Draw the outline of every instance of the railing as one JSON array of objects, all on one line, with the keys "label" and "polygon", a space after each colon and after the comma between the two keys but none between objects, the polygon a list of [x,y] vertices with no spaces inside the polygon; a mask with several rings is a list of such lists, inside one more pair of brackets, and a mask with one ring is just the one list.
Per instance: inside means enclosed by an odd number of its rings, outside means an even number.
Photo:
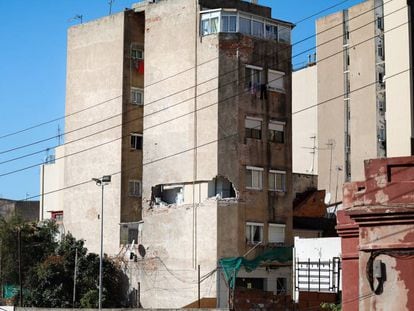
[{"label": "railing", "polygon": [[302,261],[296,258],[295,265],[295,270],[296,274],[295,287],[297,291],[309,291],[326,292],[337,293],[340,289],[340,278],[341,262],[339,257],[333,257],[332,260],[325,261],[308,259],[307,261]]}]

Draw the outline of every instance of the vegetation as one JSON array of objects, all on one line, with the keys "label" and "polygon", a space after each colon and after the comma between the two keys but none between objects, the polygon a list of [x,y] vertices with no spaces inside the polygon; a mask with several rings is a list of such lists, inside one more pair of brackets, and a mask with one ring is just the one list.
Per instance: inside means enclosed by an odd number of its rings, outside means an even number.
[{"label": "vegetation", "polygon": [[[20,295],[20,288],[18,263],[19,259],[18,242],[20,237],[21,249],[21,273],[23,293],[23,306],[65,308],[73,306],[73,297],[75,258],[77,252],[77,269],[75,307],[94,308],[98,307],[98,294],[99,256],[93,253],[88,253],[83,240],[77,240],[70,234],[65,235],[60,242],[56,240],[57,228],[53,221],[48,221],[40,225],[24,223],[18,218],[8,220],[0,219],[0,245],[1,263],[0,280],[2,285],[11,285],[18,290],[13,298],[13,303],[19,305]],[[106,255],[103,262],[103,285],[102,306],[106,308],[114,308],[125,307],[127,301],[126,292],[127,278],[118,265]]]},{"label": "vegetation", "polygon": [[321,303],[321,307],[323,310],[336,311],[340,311],[342,310],[341,305],[342,304],[328,303]]}]

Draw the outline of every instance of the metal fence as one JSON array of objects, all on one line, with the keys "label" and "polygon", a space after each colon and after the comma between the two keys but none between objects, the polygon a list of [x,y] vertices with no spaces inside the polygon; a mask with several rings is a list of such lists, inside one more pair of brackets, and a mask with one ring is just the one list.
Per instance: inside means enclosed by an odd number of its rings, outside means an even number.
[{"label": "metal fence", "polygon": [[340,289],[340,281],[341,261],[339,257],[334,257],[327,261],[317,260],[317,261],[309,259],[306,261],[295,260],[295,285],[296,291],[309,291],[326,292],[337,293]]}]

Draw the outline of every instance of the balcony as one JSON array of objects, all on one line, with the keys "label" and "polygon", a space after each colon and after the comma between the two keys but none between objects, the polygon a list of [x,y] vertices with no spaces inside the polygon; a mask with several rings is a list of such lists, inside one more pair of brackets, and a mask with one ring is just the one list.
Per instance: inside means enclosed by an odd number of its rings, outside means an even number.
[{"label": "balcony", "polygon": [[218,33],[239,33],[267,40],[272,40],[290,45],[291,39],[291,32],[292,24],[245,13],[232,9],[215,9],[200,12],[200,35],[205,36]]}]

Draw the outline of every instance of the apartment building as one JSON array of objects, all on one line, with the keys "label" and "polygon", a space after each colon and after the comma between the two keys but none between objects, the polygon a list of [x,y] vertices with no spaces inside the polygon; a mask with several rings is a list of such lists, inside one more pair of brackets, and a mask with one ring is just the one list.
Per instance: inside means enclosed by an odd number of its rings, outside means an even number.
[{"label": "apartment building", "polygon": [[317,65],[318,139],[318,187],[327,191],[327,201],[333,204],[342,200],[342,186],[344,182],[362,179],[364,175],[363,163],[365,159],[407,155],[411,154],[411,142],[413,123],[412,92],[412,55],[411,44],[412,28],[409,18],[412,5],[406,1],[368,0],[346,10],[319,19],[316,24],[318,61]]},{"label": "apartment building", "polygon": [[[215,270],[221,258],[244,256],[251,260],[268,249],[292,245],[291,88],[290,35],[293,24],[271,18],[271,9],[244,1],[180,0],[135,5],[135,11],[145,11],[145,100],[143,178],[143,227],[141,244],[145,247],[147,260],[138,261],[133,271],[140,283],[142,305],[152,307],[181,307],[197,300],[197,268],[199,264],[203,276]],[[248,273],[242,267],[235,284],[253,287],[272,292],[290,290],[290,268],[274,262]],[[201,298],[218,298],[218,305],[226,306],[228,302],[228,288],[221,273],[216,273],[201,284]]]},{"label": "apartment building", "polygon": [[100,248],[100,225],[102,189],[91,182],[92,178],[100,178],[105,175],[112,175],[111,183],[104,187],[104,228],[103,241],[104,251],[109,254],[117,254],[121,248],[137,240],[138,226],[141,216],[143,104],[144,98],[144,14],[127,10],[92,22],[73,26],[68,31],[66,104],[65,135],[65,143],[56,149],[54,161],[48,161],[41,167],[41,217],[58,219],[62,224],[62,231],[72,233],[75,237],[84,239],[89,251],[98,253]]},{"label": "apartment building", "polygon": [[[70,28],[68,34],[67,82],[65,142],[55,161],[44,166],[43,192],[47,193],[53,190],[55,183],[46,182],[48,174],[64,182],[62,196],[54,203],[45,197],[43,212],[47,215],[59,215],[65,231],[84,239],[89,250],[99,252],[99,227],[102,189],[89,180],[111,174],[112,182],[104,187],[104,252],[127,259],[126,269],[133,289],[139,283],[141,304],[146,307],[182,307],[198,300],[197,268],[204,277],[200,287],[201,298],[212,298],[217,305],[227,306],[229,290],[225,276],[218,267],[220,259],[243,256],[251,260],[265,252],[277,252],[293,245],[292,226],[291,59],[291,23],[272,18],[270,8],[239,0],[164,0],[139,2],[129,10]],[[278,261],[277,257],[249,273],[242,267],[237,275],[236,286],[257,288],[268,292],[287,293],[292,291],[290,262]]]}]

